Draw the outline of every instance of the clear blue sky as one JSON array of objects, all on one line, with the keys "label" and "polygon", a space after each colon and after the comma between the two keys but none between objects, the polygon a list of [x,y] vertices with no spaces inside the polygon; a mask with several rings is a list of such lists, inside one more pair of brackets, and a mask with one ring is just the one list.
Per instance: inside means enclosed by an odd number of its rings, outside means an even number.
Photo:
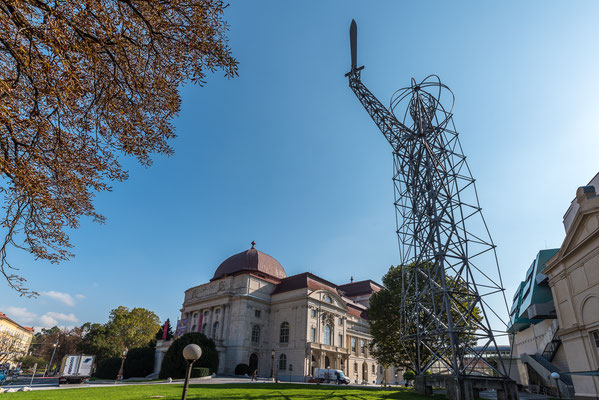
[{"label": "clear blue sky", "polygon": [[182,111],[176,121],[178,138],[173,141],[174,157],[157,157],[153,166],[146,170],[129,161],[130,180],[97,197],[96,207],[108,218],[105,226],[86,221],[72,235],[77,258],[58,266],[37,262],[22,254],[13,254],[31,288],[47,294],[35,299],[20,298],[5,285],[0,284],[0,309],[26,325],[42,326],[56,321],[63,325],[106,321],[109,310],[120,305],[153,309],[162,319],[176,320],[186,288],[207,282],[221,261],[257,242],[257,248],[279,259],[289,275],[311,271],[335,283],[366,279],[378,280],[398,258],[394,221],[391,151],[351,91],[343,74],[349,69],[348,27],[352,17],[359,23],[358,63],[365,66],[363,81],[386,105],[395,90],[435,72],[456,94],[455,122],[477,184],[484,213],[494,239],[510,297],[539,249],[559,247],[564,237],[562,217],[578,188],[597,174],[599,61],[599,2],[418,2],[332,1],[294,2],[233,0],[225,15],[231,26],[230,43],[240,65],[240,77],[226,81],[220,72],[210,77],[205,87],[186,85],[182,90]]}]

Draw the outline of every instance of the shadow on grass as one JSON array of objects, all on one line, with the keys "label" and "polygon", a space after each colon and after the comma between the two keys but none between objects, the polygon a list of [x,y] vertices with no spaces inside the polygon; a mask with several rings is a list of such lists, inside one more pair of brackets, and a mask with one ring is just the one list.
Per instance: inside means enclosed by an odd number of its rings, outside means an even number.
[{"label": "shadow on grass", "polygon": [[[227,384],[223,385],[205,384],[191,384],[189,388],[195,391],[190,393],[189,399],[211,398],[211,392],[218,392],[218,399],[227,400],[283,399],[287,400],[308,399],[315,399],[330,400],[334,399],[345,400],[374,400],[378,399],[417,400],[436,400],[445,399],[443,395],[425,396],[415,394],[412,390],[403,388],[388,388],[345,386],[313,385],[281,383],[277,384],[268,383],[264,384],[257,383],[253,384]],[[223,389],[227,390],[226,394],[222,393]],[[195,390],[202,392],[200,396]]]}]

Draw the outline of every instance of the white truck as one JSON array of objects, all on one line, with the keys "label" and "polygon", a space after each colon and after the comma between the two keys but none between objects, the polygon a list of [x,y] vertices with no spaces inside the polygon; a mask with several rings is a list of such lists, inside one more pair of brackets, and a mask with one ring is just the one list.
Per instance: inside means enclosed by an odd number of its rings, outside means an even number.
[{"label": "white truck", "polygon": [[323,382],[342,383],[346,385],[350,383],[350,379],[344,375],[343,371],[335,369],[325,369],[315,368],[313,377],[315,381]]},{"label": "white truck", "polygon": [[59,384],[67,383],[81,383],[92,376],[95,356],[85,355],[67,355],[62,359],[59,375]]}]

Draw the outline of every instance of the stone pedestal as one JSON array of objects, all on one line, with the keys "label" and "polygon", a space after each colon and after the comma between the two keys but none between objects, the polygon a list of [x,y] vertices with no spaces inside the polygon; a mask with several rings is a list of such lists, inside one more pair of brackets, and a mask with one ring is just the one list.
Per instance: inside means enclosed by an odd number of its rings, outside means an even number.
[{"label": "stone pedestal", "polygon": [[155,350],[154,365],[153,373],[155,374],[160,372],[161,367],[164,356],[167,351],[170,347],[174,340],[172,339],[170,340],[157,340],[156,346]]}]

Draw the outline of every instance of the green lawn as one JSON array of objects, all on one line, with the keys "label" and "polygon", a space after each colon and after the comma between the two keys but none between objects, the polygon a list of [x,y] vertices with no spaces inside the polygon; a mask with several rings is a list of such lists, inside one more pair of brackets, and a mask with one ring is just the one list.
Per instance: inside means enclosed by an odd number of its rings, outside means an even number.
[{"label": "green lawn", "polygon": [[[295,399],[350,400],[354,399],[363,400],[393,399],[410,400],[431,399],[431,397],[424,397],[417,395],[410,391],[401,389],[387,390],[382,390],[374,388],[365,388],[321,385],[277,384],[258,384],[226,384],[190,385],[188,393],[188,399],[220,399],[227,400],[258,399],[283,399],[288,400]],[[156,399],[173,400],[181,398],[182,390],[182,385],[172,385],[141,385],[117,387],[94,387],[82,389],[73,389],[7,393],[0,395],[2,399],[52,400],[85,399],[101,400],[114,399],[136,400],[141,399]],[[432,398],[436,400],[440,398],[436,396]]]}]

